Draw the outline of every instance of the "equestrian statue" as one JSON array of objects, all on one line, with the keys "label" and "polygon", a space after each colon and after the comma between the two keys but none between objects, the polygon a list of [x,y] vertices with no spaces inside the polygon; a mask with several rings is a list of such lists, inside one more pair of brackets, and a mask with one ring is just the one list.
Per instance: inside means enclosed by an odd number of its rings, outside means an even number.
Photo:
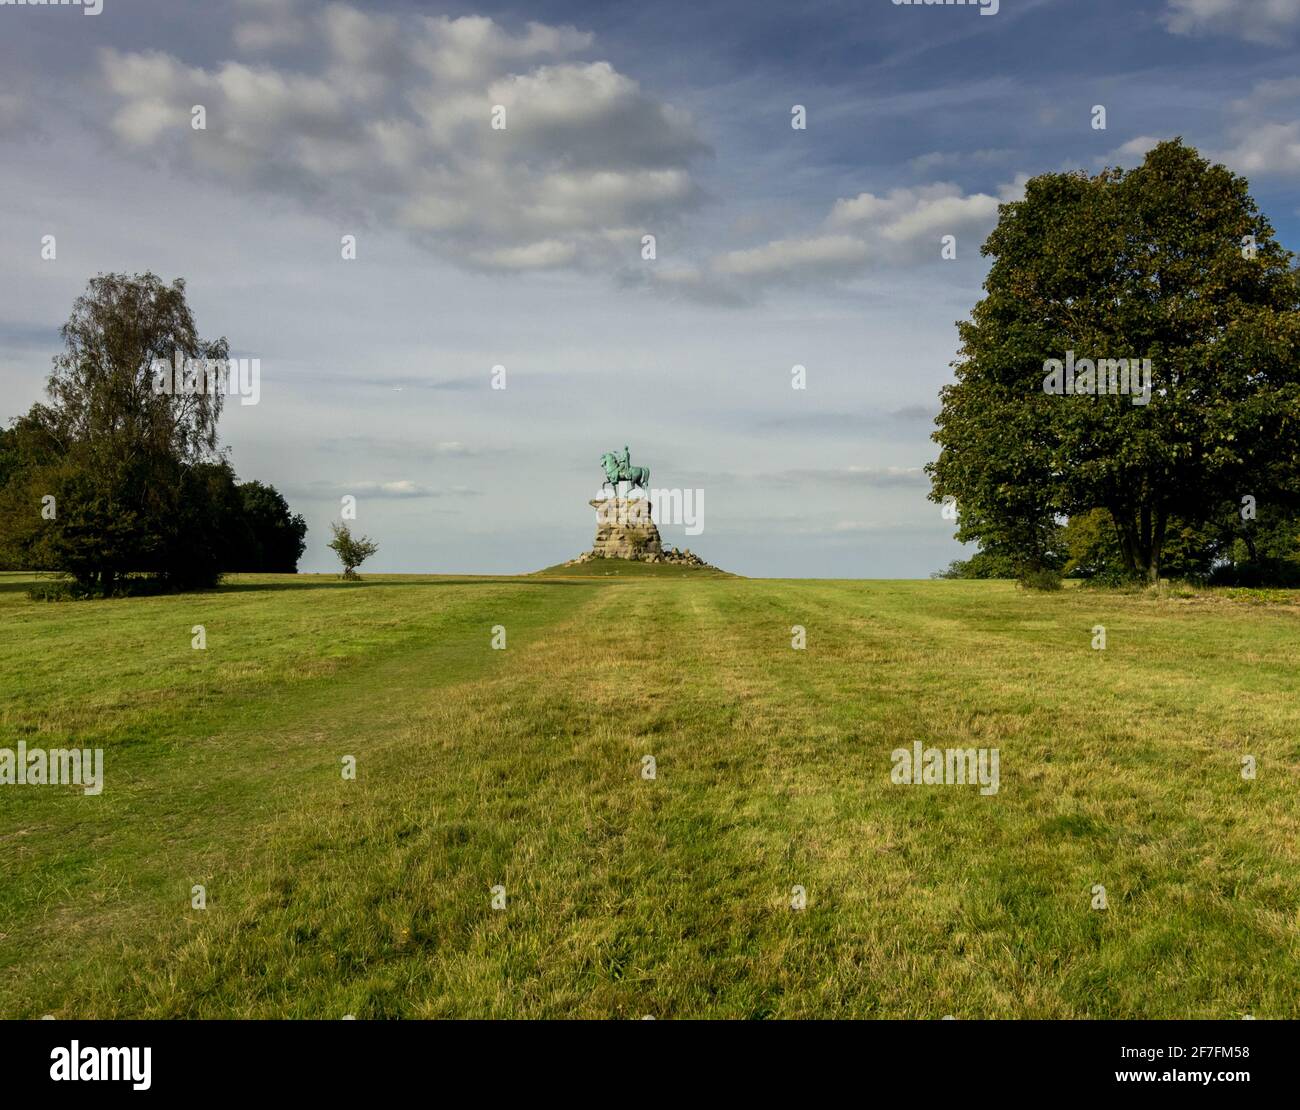
[{"label": "equestrian statue", "polygon": [[625,445],[621,456],[616,452],[605,452],[600,458],[600,464],[605,476],[602,486],[612,486],[616,499],[619,495],[619,482],[628,482],[628,494],[637,487],[649,491],[650,472],[648,467],[631,466],[629,448]]}]

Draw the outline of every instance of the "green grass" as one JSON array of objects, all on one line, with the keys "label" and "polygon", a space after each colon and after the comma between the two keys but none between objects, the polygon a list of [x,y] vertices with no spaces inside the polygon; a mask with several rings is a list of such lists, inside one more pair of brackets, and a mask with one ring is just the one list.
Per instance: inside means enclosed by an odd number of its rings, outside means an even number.
[{"label": "green grass", "polygon": [[[1300,599],[1279,593],[1261,605],[1213,594],[1027,593],[1006,582],[780,581],[687,575],[586,578],[551,575],[521,578],[237,576],[219,590],[197,595],[54,604],[26,600],[27,575],[0,575],[0,745],[104,747],[106,789],[94,798],[73,787],[0,786],[0,1014],[9,1017],[799,1017],[1300,1017]],[[913,743],[1000,749],[1001,790],[892,784],[890,752]],[[807,650],[791,650],[791,625],[807,628]],[[207,910],[190,909],[193,884],[206,885]],[[1107,650],[1090,649],[1094,624],[1107,626]],[[1093,884],[1105,885],[1109,909],[1091,909]],[[190,648],[194,624],[206,626],[207,651]],[[788,908],[794,885],[807,888],[807,909]],[[1255,781],[1240,778],[1243,754],[1258,761]],[[357,781],[340,777],[345,755],[357,757]],[[508,909],[490,907],[495,884],[506,886]],[[491,649],[493,626],[506,627],[507,649]],[[645,754],[657,759],[657,779],[640,777]]]}]

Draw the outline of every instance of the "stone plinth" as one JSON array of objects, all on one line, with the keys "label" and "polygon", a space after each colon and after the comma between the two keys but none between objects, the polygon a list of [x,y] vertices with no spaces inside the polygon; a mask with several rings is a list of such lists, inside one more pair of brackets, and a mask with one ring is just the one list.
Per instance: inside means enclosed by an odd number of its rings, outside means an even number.
[{"label": "stone plinth", "polygon": [[662,554],[662,544],[658,530],[652,518],[649,499],[610,498],[588,502],[597,511],[597,526],[594,545],[589,557],[647,560]]},{"label": "stone plinth", "polygon": [[650,499],[629,499],[612,497],[588,502],[597,512],[597,528],[594,548],[563,565],[572,566],[600,559],[623,559],[643,562],[672,564],[712,569],[709,564],[689,550],[672,549],[665,551],[656,525],[652,518]]}]

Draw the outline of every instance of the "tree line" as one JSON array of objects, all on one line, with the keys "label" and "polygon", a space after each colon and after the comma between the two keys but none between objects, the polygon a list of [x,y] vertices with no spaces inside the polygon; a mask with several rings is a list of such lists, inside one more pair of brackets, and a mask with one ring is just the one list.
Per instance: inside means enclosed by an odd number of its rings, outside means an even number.
[{"label": "tree line", "polygon": [[54,571],[67,577],[73,594],[106,596],[135,590],[210,588],[227,571],[295,572],[305,546],[306,525],[274,487],[257,481],[239,482],[216,433],[224,396],[219,389],[156,390],[154,365],[179,359],[222,361],[229,355],[226,340],[203,341],[198,335],[181,278],[167,285],[151,272],[142,275],[102,274],[90,280],[60,332],[64,347],[54,360],[46,397],[0,432],[0,565],[15,569]]}]

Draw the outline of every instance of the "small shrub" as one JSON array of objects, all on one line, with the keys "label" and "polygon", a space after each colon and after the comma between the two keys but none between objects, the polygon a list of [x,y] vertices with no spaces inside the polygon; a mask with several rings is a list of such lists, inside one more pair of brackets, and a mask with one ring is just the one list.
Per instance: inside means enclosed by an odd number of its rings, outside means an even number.
[{"label": "small shrub", "polygon": [[1042,591],[1054,591],[1062,589],[1062,579],[1059,571],[1051,568],[1041,568],[1023,572],[1019,579],[1019,584],[1024,588]]},{"label": "small shrub", "polygon": [[26,595],[32,601],[63,601],[152,596],[184,592],[193,592],[181,585],[156,575],[129,575],[116,580],[108,592],[98,585],[79,581],[71,577],[49,581],[39,582],[27,588]]},{"label": "small shrub", "polygon": [[26,591],[26,595],[29,600],[51,602],[73,600],[77,598],[68,582],[42,582],[30,586]]},{"label": "small shrub", "polygon": [[353,537],[348,526],[344,524],[332,523],[333,539],[327,546],[336,552],[343,567],[343,579],[357,582],[360,578],[354,569],[378,550],[378,546],[367,537]]}]

